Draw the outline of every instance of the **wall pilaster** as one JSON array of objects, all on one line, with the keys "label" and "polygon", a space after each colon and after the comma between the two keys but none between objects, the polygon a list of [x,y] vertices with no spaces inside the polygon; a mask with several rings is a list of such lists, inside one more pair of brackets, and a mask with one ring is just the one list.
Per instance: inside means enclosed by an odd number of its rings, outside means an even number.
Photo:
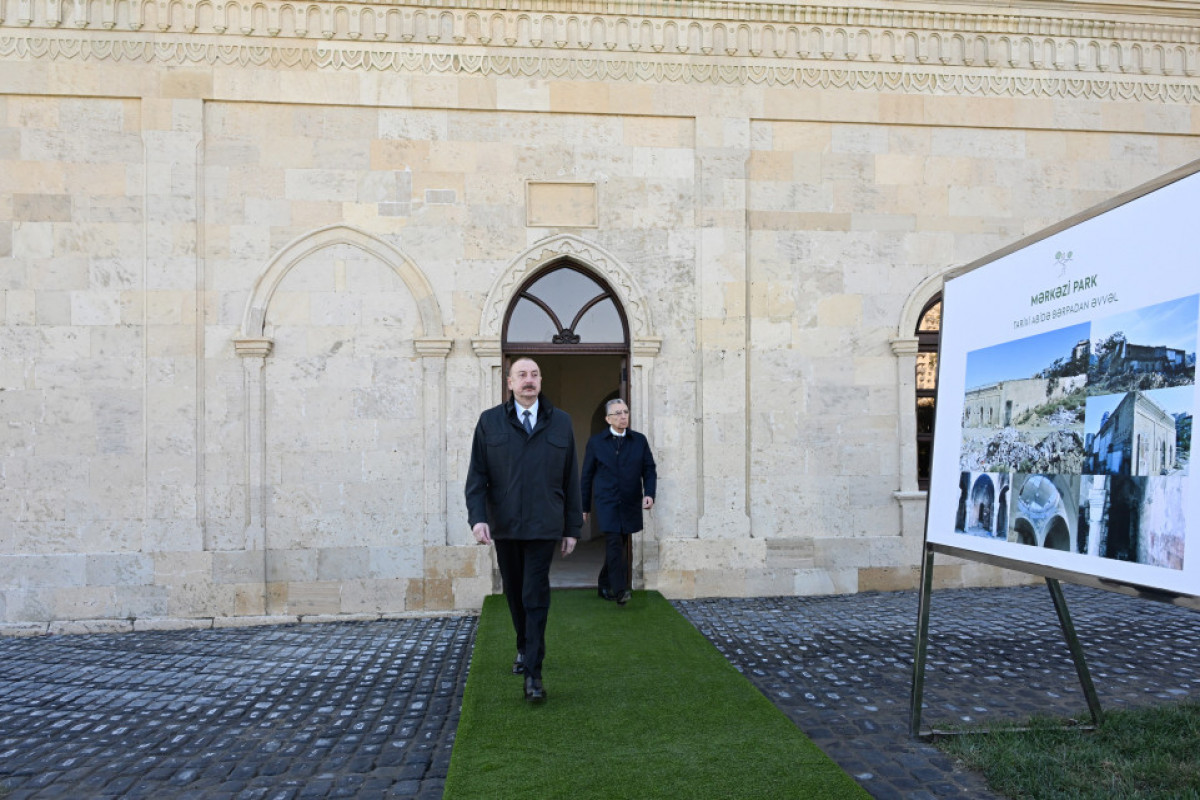
[{"label": "wall pilaster", "polygon": [[415,350],[421,359],[423,374],[422,392],[424,447],[424,504],[425,526],[424,541],[426,546],[451,544],[446,515],[446,424],[446,360],[452,348],[452,340],[447,338],[421,338],[414,341]]},{"label": "wall pilaster", "polygon": [[749,536],[749,400],[747,387],[748,299],[749,276],[746,228],[748,183],[746,173],[750,144],[750,120],[709,117],[697,121],[696,169],[699,192],[696,221],[699,239],[695,292],[697,299],[697,382],[700,387],[697,419],[704,419],[698,456],[700,491],[698,534],[702,539]]}]

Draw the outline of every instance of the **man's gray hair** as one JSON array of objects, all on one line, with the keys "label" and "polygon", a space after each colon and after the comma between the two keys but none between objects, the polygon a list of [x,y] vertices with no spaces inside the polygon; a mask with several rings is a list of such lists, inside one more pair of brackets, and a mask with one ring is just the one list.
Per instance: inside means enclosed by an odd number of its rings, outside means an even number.
[{"label": "man's gray hair", "polygon": [[615,404],[620,404],[625,405],[628,409],[628,403],[623,399],[618,397],[607,401],[605,407],[605,411],[606,415],[610,413],[612,408]]}]

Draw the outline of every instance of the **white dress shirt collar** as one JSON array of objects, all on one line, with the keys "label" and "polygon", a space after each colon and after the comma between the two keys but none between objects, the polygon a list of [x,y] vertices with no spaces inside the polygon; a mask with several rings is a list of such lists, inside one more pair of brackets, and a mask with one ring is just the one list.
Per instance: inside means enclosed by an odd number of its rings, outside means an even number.
[{"label": "white dress shirt collar", "polygon": [[[530,423],[531,427],[536,427],[538,416],[539,401],[535,400],[533,404],[529,407],[530,415]],[[523,424],[525,410],[520,403],[514,400],[514,404],[518,421]]]}]

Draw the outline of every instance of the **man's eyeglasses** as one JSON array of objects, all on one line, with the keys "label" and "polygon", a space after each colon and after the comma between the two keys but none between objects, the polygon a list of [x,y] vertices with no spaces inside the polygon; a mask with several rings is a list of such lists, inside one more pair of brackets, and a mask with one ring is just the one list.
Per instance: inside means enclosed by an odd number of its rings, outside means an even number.
[{"label": "man's eyeglasses", "polygon": [[609,412],[606,416],[629,416],[629,410],[620,410],[622,411]]}]

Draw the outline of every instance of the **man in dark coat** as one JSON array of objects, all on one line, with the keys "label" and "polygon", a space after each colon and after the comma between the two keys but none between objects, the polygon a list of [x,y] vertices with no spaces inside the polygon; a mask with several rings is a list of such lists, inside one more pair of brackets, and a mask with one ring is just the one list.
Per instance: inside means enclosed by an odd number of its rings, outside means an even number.
[{"label": "man in dark coat", "polygon": [[582,523],[575,443],[571,418],[541,395],[541,372],[533,359],[521,358],[512,363],[506,380],[512,396],[507,402],[482,412],[475,429],[465,489],[468,520],[477,543],[485,546],[494,542],[504,590],[516,633],[517,655],[513,665],[514,674],[524,674],[525,699],[538,703],[546,698],[542,677],[546,627],[550,603],[549,569],[557,546],[566,557],[574,550]]},{"label": "man in dark coat", "polygon": [[644,435],[629,428],[629,408],[623,399],[613,399],[606,404],[606,419],[609,425],[608,429],[592,436],[586,444],[581,483],[583,509],[590,509],[594,498],[597,525],[605,535],[606,553],[605,565],[598,580],[600,596],[615,600],[622,606],[630,600],[628,551],[631,534],[643,530],[642,511],[653,508],[656,491],[656,467],[648,441]]}]

